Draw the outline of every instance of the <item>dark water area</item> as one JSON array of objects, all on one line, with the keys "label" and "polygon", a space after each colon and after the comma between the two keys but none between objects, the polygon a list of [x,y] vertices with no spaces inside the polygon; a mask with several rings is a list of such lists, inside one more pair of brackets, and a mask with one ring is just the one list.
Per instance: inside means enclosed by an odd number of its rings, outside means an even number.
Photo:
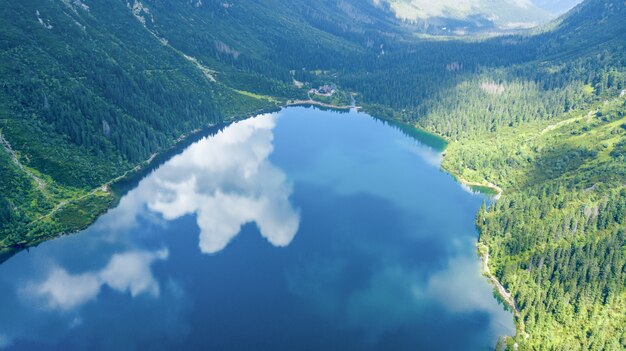
[{"label": "dark water area", "polygon": [[84,232],[45,243],[28,251],[23,251],[0,265],[0,350],[492,350],[499,335],[514,334],[513,318],[494,298],[492,288],[481,274],[475,247],[477,236],[473,218],[485,197],[472,194],[439,169],[441,153],[402,131],[360,112],[340,113],[310,108],[296,107],[234,123],[192,144],[144,177],[116,206]]}]

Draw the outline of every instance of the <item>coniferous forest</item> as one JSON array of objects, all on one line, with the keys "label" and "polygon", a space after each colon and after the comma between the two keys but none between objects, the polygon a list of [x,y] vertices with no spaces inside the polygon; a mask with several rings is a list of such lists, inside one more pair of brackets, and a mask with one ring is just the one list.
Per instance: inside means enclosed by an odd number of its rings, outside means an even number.
[{"label": "coniferous forest", "polygon": [[170,149],[196,131],[280,108],[292,101],[307,99],[308,89],[331,83],[347,96],[352,93],[358,105],[373,116],[424,130],[447,139],[443,168],[462,181],[502,189],[501,198],[482,207],[476,218],[480,244],[488,248],[490,270],[515,299],[517,335],[499,341],[499,350],[626,350],[626,4],[621,0],[587,0],[548,25],[528,31],[502,36],[436,37],[417,35],[418,25],[394,18],[385,8],[368,1],[241,0],[228,7],[218,0],[68,1],[26,0],[4,1],[0,9],[0,249],[6,255],[48,239],[85,228],[119,199],[116,184],[146,167],[153,155]]}]

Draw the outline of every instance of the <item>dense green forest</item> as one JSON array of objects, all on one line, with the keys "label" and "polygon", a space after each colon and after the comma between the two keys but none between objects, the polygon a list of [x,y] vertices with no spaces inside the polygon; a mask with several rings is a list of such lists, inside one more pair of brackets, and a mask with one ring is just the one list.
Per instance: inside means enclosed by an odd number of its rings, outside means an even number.
[{"label": "dense green forest", "polygon": [[[495,69],[483,69],[427,104],[416,124],[454,140],[446,152],[443,167],[463,179],[473,182],[499,185],[505,193],[498,201],[482,209],[477,218],[480,242],[489,247],[489,268],[514,298],[521,315],[517,337],[498,344],[499,348],[530,350],[623,350],[626,345],[626,164],[622,151],[626,142],[626,101],[625,38],[619,34],[612,37],[603,31],[604,40],[578,50],[576,54],[544,49],[531,62]],[[573,14],[560,25],[564,28],[577,27],[578,36],[572,36],[573,31],[561,29],[571,40],[586,43],[598,40],[593,22],[585,23],[593,14],[609,25],[613,15],[626,15],[624,7],[589,7],[584,17]],[[623,32],[624,26],[613,24],[602,29]],[[543,45],[551,48],[562,38],[550,38]]]},{"label": "dense green forest", "polygon": [[64,1],[29,0],[3,3],[0,18],[0,249],[19,248],[86,227],[116,201],[115,182],[147,165],[153,155],[170,148],[195,131],[283,106],[290,100],[305,100],[309,89],[325,84],[337,84],[340,93],[326,103],[345,103],[353,92],[359,105],[376,117],[420,128],[448,139],[443,168],[467,182],[498,185],[504,192],[499,200],[483,208],[476,218],[481,242],[489,248],[491,271],[514,297],[520,313],[517,335],[498,344],[499,348],[526,350],[621,350],[626,348],[626,50],[626,6],[622,0],[588,0],[558,20],[533,32],[487,38],[434,38],[417,35],[415,26],[396,20],[386,8],[367,1],[244,0],[231,3],[216,0]]},{"label": "dense green forest", "polygon": [[[480,242],[489,247],[489,269],[513,296],[521,317],[517,320],[518,334],[499,343],[498,349],[523,350],[624,350],[626,345],[626,164],[623,151],[626,140],[626,27],[626,6],[618,1],[587,1],[545,31],[533,35],[490,39],[478,42],[413,43],[413,52],[392,54],[371,73],[376,80],[365,79],[357,73],[348,74],[345,83],[360,93],[361,102],[371,113],[414,125],[445,137],[450,141],[442,167],[464,181],[487,186],[495,184],[504,190],[498,201],[482,209],[477,218]],[[422,51],[434,55],[419,56]]]},{"label": "dense green forest", "polygon": [[626,343],[625,324],[626,240],[625,236],[626,194],[626,169],[622,150],[626,140],[626,98],[615,96],[609,100],[594,104],[588,109],[568,113],[565,119],[550,122],[538,121],[515,127],[505,127],[496,132],[477,133],[451,145],[443,166],[465,179],[480,182],[488,181],[499,185],[505,190],[501,199],[487,207],[483,207],[477,218],[477,225],[481,234],[480,241],[490,249],[489,266],[498,279],[514,296],[522,317],[518,324],[523,330],[516,340],[522,349],[591,350],[621,350]]},{"label": "dense green forest", "polygon": [[[107,188],[99,189],[147,159],[155,152],[173,146],[179,137],[199,128],[274,107],[276,103],[248,96],[210,80],[195,65],[180,54],[164,45],[141,25],[123,2],[90,2],[87,10],[72,2],[24,1],[3,4],[0,49],[0,134],[4,139],[3,162],[0,176],[2,189],[0,235],[3,246],[25,245],[54,234],[78,230],[89,224],[110,205],[114,197]],[[5,151],[16,151],[13,163]]]}]

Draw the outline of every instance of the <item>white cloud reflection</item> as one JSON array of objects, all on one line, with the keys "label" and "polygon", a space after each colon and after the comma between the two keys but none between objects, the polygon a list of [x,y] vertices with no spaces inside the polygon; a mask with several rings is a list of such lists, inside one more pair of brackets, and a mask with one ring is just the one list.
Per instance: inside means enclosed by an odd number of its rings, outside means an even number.
[{"label": "white cloud reflection", "polygon": [[0,335],[0,349],[3,349],[11,345],[11,341],[8,336],[1,334]]},{"label": "white cloud reflection", "polygon": [[402,138],[397,140],[397,145],[411,153],[421,158],[428,165],[436,168],[440,168],[443,159],[443,155],[441,152],[437,152],[432,148],[424,145],[412,139]]},{"label": "white cloud reflection", "polygon": [[223,249],[239,232],[243,224],[255,222],[261,234],[274,246],[285,246],[289,244],[298,230],[300,219],[298,211],[288,201],[293,190],[284,173],[267,159],[273,151],[273,129],[276,124],[276,115],[264,115],[233,124],[214,136],[206,138],[190,146],[181,154],[173,158],[140,183],[138,187],[123,198],[117,211],[111,218],[117,226],[135,224],[137,213],[146,207],[167,220],[172,220],[195,213],[200,231],[199,247],[203,253],[216,253]]},{"label": "white cloud reflection", "polygon": [[[325,260],[318,262],[307,262],[308,267],[297,267],[288,275],[290,291],[310,301],[315,307],[316,311],[333,323],[355,327],[366,332],[368,338],[374,341],[379,339],[385,334],[400,330],[410,325],[418,326],[422,332],[427,334],[435,331],[443,325],[453,325],[464,322],[451,322],[461,316],[469,322],[465,326],[473,328],[471,321],[484,315],[486,325],[479,328],[494,340],[501,335],[510,335],[514,332],[511,321],[511,314],[491,298],[492,288],[478,273],[480,269],[480,262],[473,256],[459,255],[450,259],[447,264],[431,274],[428,267],[410,266],[392,257],[386,257],[382,265],[372,256],[373,266],[369,268],[370,274],[363,280],[356,283],[352,280],[352,268],[337,260]],[[358,247],[350,249],[358,252]]]},{"label": "white cloud reflection", "polygon": [[47,279],[41,283],[32,285],[27,289],[33,296],[44,298],[49,308],[54,309],[69,309],[85,303],[97,296],[103,283],[99,280],[96,274],[90,273],[79,275],[72,275],[60,267],[55,267]]},{"label": "white cloud reflection", "polygon": [[47,308],[55,310],[70,310],[86,303],[96,298],[105,285],[119,292],[129,292],[134,297],[143,294],[159,296],[159,285],[151,270],[152,263],[158,260],[165,260],[169,256],[166,249],[155,252],[134,251],[114,255],[102,270],[80,274],[71,274],[61,267],[54,267],[48,277],[40,283],[31,283],[26,286],[25,291],[26,295],[43,301]]},{"label": "white cloud reflection", "polygon": [[[476,284],[477,272],[480,272],[480,261],[472,257],[465,257],[462,256],[453,258],[449,261],[447,269],[438,272],[430,277],[427,288],[429,295],[433,296],[444,306],[449,310],[453,312],[463,312],[482,311],[497,312],[503,309],[498,305],[493,303],[493,301],[485,298],[491,291],[491,286],[487,284]],[[473,285],[472,289],[466,288]]]}]

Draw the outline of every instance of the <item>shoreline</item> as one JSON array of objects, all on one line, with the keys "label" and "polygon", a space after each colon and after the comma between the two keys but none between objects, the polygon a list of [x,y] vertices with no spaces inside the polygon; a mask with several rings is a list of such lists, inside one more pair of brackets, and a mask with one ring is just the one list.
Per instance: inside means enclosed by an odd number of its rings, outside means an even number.
[{"label": "shoreline", "polygon": [[[311,100],[287,100],[262,109],[226,119],[225,121],[201,126],[181,135],[173,141],[172,145],[152,153],[149,158],[135,165],[118,176],[98,186],[87,193],[75,198],[60,202],[49,212],[40,216],[28,223],[27,227],[36,226],[29,233],[37,233],[36,225],[42,220],[51,217],[69,205],[73,205],[82,200],[94,199],[99,196],[107,198],[107,204],[90,213],[85,224],[80,226],[66,228],[52,234],[38,236],[34,234],[30,239],[26,239],[10,244],[0,245],[0,265],[4,262],[21,251],[36,247],[44,242],[80,232],[92,225],[103,215],[116,206],[121,198],[141,180],[146,173],[162,164],[163,158],[169,158],[173,152],[194,142],[205,136],[214,129],[225,127],[233,123],[267,113],[278,112],[285,108],[302,106],[303,107],[313,107],[330,109],[338,111],[362,110],[361,106],[339,106]],[[420,131],[441,138],[435,134],[426,131],[409,124],[398,122]]]},{"label": "shoreline", "polygon": [[[476,245],[477,253],[481,261],[481,272],[488,280],[494,288],[496,293],[506,306],[510,308],[513,314],[515,327],[517,331],[526,338],[530,337],[525,331],[525,325],[521,314],[516,305],[513,295],[507,291],[497,278],[491,273],[488,266],[489,256],[489,248],[484,244],[479,241]],[[444,167],[442,162],[440,168],[445,172],[453,177],[459,184],[471,187],[478,187],[477,191],[482,192],[480,188],[484,188],[492,190],[496,194],[492,197],[496,202],[502,197],[504,190],[497,185],[485,180],[481,183],[469,181],[452,171]],[[421,129],[409,124],[401,122],[397,122],[422,131],[426,133],[434,135],[445,140],[449,143],[446,139],[441,136]],[[446,157],[446,153],[447,145],[441,150],[443,159]]]},{"label": "shoreline", "polygon": [[361,110],[361,106],[350,105],[340,106],[329,104],[314,100],[310,99],[308,100],[299,100],[287,101],[285,105],[281,106],[284,108],[288,107],[307,106],[316,106],[331,109],[344,111],[354,109],[358,111]]},{"label": "shoreline", "polygon": [[35,247],[44,242],[80,232],[88,227],[117,204],[125,192],[126,183],[132,183],[136,181],[137,175],[141,175],[148,170],[153,169],[162,157],[178,149],[190,141],[203,136],[212,129],[263,114],[277,112],[285,108],[301,106],[313,106],[343,111],[348,111],[354,108],[360,110],[360,106],[339,106],[328,104],[313,100],[294,100],[255,111],[231,118],[219,123],[208,124],[185,133],[174,140],[171,146],[152,153],[149,158],[137,164],[120,175],[93,189],[88,193],[76,198],[58,203],[49,213],[42,215],[28,223],[26,227],[35,225],[43,219],[51,217],[65,207],[77,201],[86,199],[93,196],[99,192],[105,192],[110,198],[110,204],[94,214],[86,227],[74,228],[48,235],[42,235],[31,240],[27,239],[13,244],[0,246],[0,264],[19,252]]},{"label": "shoreline", "polygon": [[116,206],[121,198],[127,191],[125,182],[134,183],[140,181],[136,177],[159,166],[162,157],[176,151],[181,147],[202,138],[213,129],[224,127],[232,123],[263,114],[277,112],[288,105],[276,105],[228,119],[221,122],[201,126],[181,135],[173,141],[172,145],[152,153],[148,159],[138,163],[118,176],[98,186],[87,193],[75,198],[58,203],[51,211],[32,220],[26,226],[36,225],[40,221],[55,214],[65,207],[79,201],[97,197],[105,193],[109,200],[107,205],[100,208],[92,214],[87,225],[60,231],[50,235],[44,235],[30,239],[26,239],[9,245],[0,245],[0,265],[16,254],[24,250],[28,250],[48,241],[79,233],[95,223],[100,217]]},{"label": "shoreline", "polygon": [[[339,106],[328,104],[313,100],[294,100],[278,105],[273,108],[264,109],[237,117],[225,122],[206,125],[183,134],[175,140],[172,146],[152,153],[148,159],[136,165],[119,176],[114,178],[81,197],[60,204],[49,214],[36,219],[32,223],[49,216],[63,207],[73,202],[89,196],[95,196],[96,192],[103,191],[112,197],[112,201],[99,212],[95,214],[87,227],[93,224],[98,219],[116,205],[124,194],[124,182],[134,183],[140,181],[138,176],[151,169],[158,166],[162,157],[174,151],[211,131],[211,129],[218,128],[265,113],[269,113],[289,107],[306,106],[312,106],[343,111],[354,109],[361,110],[360,106]],[[489,271],[488,262],[489,257],[488,247],[478,242],[477,247],[483,269],[482,272],[494,286],[498,294],[505,304],[512,309],[519,330],[524,334],[524,326],[520,313],[515,306],[515,302],[511,295]],[[47,241],[80,232],[87,228],[76,228],[76,229],[41,237],[29,242],[19,243],[12,246],[0,246],[0,264],[4,262],[23,250],[27,250]],[[485,181],[484,183],[472,182],[461,177],[446,169],[442,166],[442,170],[451,175],[460,183],[472,187],[482,187],[490,189],[496,193],[493,199],[497,200],[503,195],[503,190],[495,184]],[[446,140],[440,136],[421,129],[409,124],[393,121],[438,137]],[[123,188],[119,191],[114,191],[116,185]],[[486,251],[484,254],[479,245]]]},{"label": "shoreline", "polygon": [[[104,192],[111,197],[111,201],[90,219],[89,224],[84,227],[57,233],[50,236],[43,236],[29,242],[22,242],[12,246],[0,246],[0,265],[21,251],[36,247],[44,242],[80,232],[92,225],[103,215],[116,206],[127,191],[140,181],[145,173],[161,165],[164,158],[177,150],[190,144],[207,135],[212,131],[225,127],[233,123],[266,113],[276,112],[286,108],[299,106],[324,108],[342,111],[349,111],[353,109],[359,111],[363,108],[356,106],[338,106],[311,100],[294,100],[246,114],[218,123],[206,125],[183,134],[175,140],[171,146],[152,153],[148,159],[136,165],[119,176],[94,189],[88,194],[81,197],[95,196],[98,191]],[[521,335],[528,337],[525,331],[525,326],[520,312],[517,308],[513,297],[490,271],[488,266],[489,256],[489,248],[479,241],[476,245],[477,252],[481,261],[481,274],[486,277],[493,287],[494,291],[508,308],[512,311],[516,328]],[[496,194],[492,197],[496,201],[500,199],[504,190],[497,185],[485,180],[481,183],[469,181],[442,166],[441,169],[452,176],[458,183],[471,187],[478,187],[477,191],[482,192],[480,188],[490,189]],[[389,120],[440,138],[449,143],[445,138],[412,125],[394,120]],[[81,200],[77,198],[57,205],[53,211],[55,212],[74,201]],[[442,157],[446,157],[445,152],[447,145],[441,150]]]},{"label": "shoreline", "polygon": [[502,300],[502,302],[510,308],[514,316],[516,326],[520,334],[527,336],[525,330],[525,326],[522,315],[518,309],[513,295],[509,292],[506,289],[500,282],[491,272],[488,265],[489,261],[489,247],[479,241],[476,245],[477,251],[481,260],[481,273],[490,281],[498,295]]},{"label": "shoreline", "polygon": [[[184,133],[174,140],[171,146],[154,152],[145,160],[137,164],[120,175],[93,189],[88,193],[77,198],[59,203],[51,212],[36,219],[27,224],[28,226],[44,218],[49,217],[64,207],[78,201],[103,192],[112,197],[110,204],[97,213],[87,226],[91,225],[101,216],[116,205],[121,197],[126,193],[125,187],[129,186],[125,182],[134,183],[140,181],[137,177],[161,164],[161,159],[180,148],[194,142],[210,133],[213,129],[225,127],[233,123],[267,113],[278,112],[284,108],[295,107],[312,107],[326,108],[341,111],[348,111],[354,109],[361,111],[363,107],[354,105],[348,106],[339,106],[311,100],[289,100],[284,103],[245,114],[218,123],[208,124]],[[43,236],[32,241],[21,242],[14,245],[0,246],[0,264],[5,261],[1,258],[8,251],[18,250],[18,252],[38,245],[43,242],[82,231],[87,228],[78,228],[60,232],[50,236]],[[469,181],[459,176],[442,166],[441,169],[452,176],[460,183],[472,187],[481,187],[490,189],[496,193],[493,200],[497,200],[503,195],[503,190],[498,186],[485,180],[483,183]],[[406,126],[432,136],[439,138],[447,143],[440,151],[445,159],[445,151],[449,143],[445,138],[408,123],[371,116],[372,117]],[[417,137],[411,136],[421,142]]]},{"label": "shoreline", "polygon": [[[338,106],[317,101],[312,100],[289,100],[285,102],[274,104],[265,108],[229,118],[221,122],[205,125],[184,133],[174,140],[172,145],[152,153],[149,158],[135,165],[118,176],[98,186],[87,193],[75,198],[60,202],[49,212],[34,219],[25,226],[29,227],[36,226],[41,220],[51,217],[66,207],[82,200],[103,196],[108,197],[108,204],[91,213],[86,225],[78,227],[68,228],[49,235],[38,236],[34,234],[32,238],[9,244],[0,245],[0,264],[19,252],[35,247],[44,242],[77,233],[89,227],[118,203],[120,199],[134,183],[139,181],[142,174],[160,165],[161,159],[165,156],[209,133],[213,129],[227,126],[232,123],[267,113],[277,112],[285,108],[301,106],[311,106],[341,111],[360,110],[361,106]],[[33,229],[32,233],[36,233],[38,229]]]},{"label": "shoreline", "polygon": [[[454,176],[456,180],[460,183],[470,187],[471,188],[486,188],[491,190],[495,192],[495,194],[493,197],[494,200],[499,200],[503,193],[503,189],[498,186],[492,183],[485,180],[484,183],[472,182],[465,179],[459,176],[455,176],[451,171],[445,170],[448,173]],[[477,190],[480,191],[480,189]]]}]

